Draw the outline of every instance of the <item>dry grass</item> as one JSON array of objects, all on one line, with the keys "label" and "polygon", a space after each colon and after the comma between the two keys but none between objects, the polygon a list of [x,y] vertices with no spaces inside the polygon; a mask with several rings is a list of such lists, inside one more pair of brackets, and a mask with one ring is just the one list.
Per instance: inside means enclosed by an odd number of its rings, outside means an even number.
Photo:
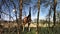
[{"label": "dry grass", "polygon": [[[5,27],[3,28],[8,28],[17,27],[19,25],[16,23],[2,23],[1,25]],[[40,24],[39,22],[39,27],[48,27],[48,24]],[[32,23],[31,22],[30,27],[36,27],[37,24],[36,23]],[[28,24],[26,24],[25,27],[28,27]],[[50,24],[50,26],[51,28],[53,24]]]}]

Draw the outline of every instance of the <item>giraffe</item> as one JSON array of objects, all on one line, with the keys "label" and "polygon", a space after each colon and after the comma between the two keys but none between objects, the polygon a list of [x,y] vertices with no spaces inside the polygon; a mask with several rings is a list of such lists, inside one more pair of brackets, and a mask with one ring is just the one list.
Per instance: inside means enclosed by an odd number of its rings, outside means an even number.
[{"label": "giraffe", "polygon": [[31,21],[32,21],[31,18],[31,8],[30,6],[29,15],[24,17],[23,22],[23,32],[24,30],[25,24],[27,24],[28,23],[29,32],[30,30],[29,26]]}]

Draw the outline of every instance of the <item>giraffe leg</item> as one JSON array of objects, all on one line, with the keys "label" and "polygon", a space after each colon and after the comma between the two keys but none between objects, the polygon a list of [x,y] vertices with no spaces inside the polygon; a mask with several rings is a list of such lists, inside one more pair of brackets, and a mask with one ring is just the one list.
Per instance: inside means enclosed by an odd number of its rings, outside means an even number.
[{"label": "giraffe leg", "polygon": [[23,24],[23,33],[24,31],[25,26]]},{"label": "giraffe leg", "polygon": [[30,23],[28,23],[28,31],[30,31]]},{"label": "giraffe leg", "polygon": [[30,25],[29,27],[29,32],[30,30]]}]

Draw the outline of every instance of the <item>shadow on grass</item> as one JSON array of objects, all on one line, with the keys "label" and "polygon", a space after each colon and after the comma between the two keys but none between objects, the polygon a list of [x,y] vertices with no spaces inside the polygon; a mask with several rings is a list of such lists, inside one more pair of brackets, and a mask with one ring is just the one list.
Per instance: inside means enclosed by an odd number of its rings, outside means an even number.
[{"label": "shadow on grass", "polygon": [[[50,29],[49,27],[49,29],[46,27],[42,27],[40,28],[39,29],[39,34],[60,34],[60,27],[57,27],[53,28],[53,32],[51,27]],[[5,28],[3,32],[3,34],[17,34],[17,29],[15,28],[10,29],[10,31],[9,33],[9,29],[7,29]],[[26,27],[24,32],[21,31],[20,33],[23,34],[36,34],[36,28],[31,28],[31,31],[29,32],[28,33],[27,29]]]}]

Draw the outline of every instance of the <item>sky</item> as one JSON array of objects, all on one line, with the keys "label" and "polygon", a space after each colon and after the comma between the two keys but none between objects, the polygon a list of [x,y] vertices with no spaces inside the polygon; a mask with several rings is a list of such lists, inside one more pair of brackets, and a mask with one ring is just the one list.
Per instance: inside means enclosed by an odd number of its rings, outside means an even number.
[{"label": "sky", "polygon": [[[43,7],[43,5],[40,6],[40,15],[39,15],[39,19],[45,19],[45,17],[47,14],[49,10],[49,7],[46,8],[45,7]],[[33,4],[32,3],[30,5],[32,8],[31,8],[31,12],[33,12],[33,7],[37,1],[37,0],[32,0]],[[36,13],[35,14],[32,14],[32,16],[31,16],[32,20],[36,19],[37,18],[37,11],[39,11],[36,9]],[[29,7],[26,7],[27,14],[28,13],[29,9],[28,9]],[[27,15],[28,15],[28,14]]]},{"label": "sky", "polygon": [[[48,14],[48,12],[50,8],[50,6],[46,7],[42,6],[45,4],[41,4],[43,5],[40,5],[40,12],[39,19],[45,19],[47,14]],[[37,2],[37,0],[30,0],[33,2],[29,4],[31,5],[24,5],[23,4],[24,8],[22,11],[23,11],[25,10],[26,12],[27,17],[29,13],[28,14],[29,10],[29,6],[31,7],[31,13],[32,11],[33,13],[33,7]],[[14,19],[16,19],[15,14],[13,11],[14,8],[12,3],[11,5],[10,3],[9,8],[11,12],[12,10],[11,15],[13,18]],[[32,20],[36,19],[37,17],[37,11],[39,10],[35,9],[34,11],[36,11],[36,13],[34,15],[32,12],[32,16],[31,15]],[[2,8],[5,13],[7,12],[7,14],[9,13],[8,7],[7,9],[5,5],[3,5]],[[14,2],[16,5],[17,9],[16,9],[18,13],[19,14],[18,6],[19,2],[20,1],[14,0]],[[1,15],[5,17],[1,17],[5,20],[9,20],[9,15],[5,15],[3,15],[5,14]],[[60,9],[59,5],[60,7],[59,2],[56,8],[57,11],[60,11]],[[24,18],[24,16],[21,17]],[[8,1],[7,3],[9,3]],[[0,0],[0,1],[1,1],[2,0]],[[19,16],[20,15],[18,15],[18,16]],[[12,20],[12,19],[11,18],[11,20]]]}]

